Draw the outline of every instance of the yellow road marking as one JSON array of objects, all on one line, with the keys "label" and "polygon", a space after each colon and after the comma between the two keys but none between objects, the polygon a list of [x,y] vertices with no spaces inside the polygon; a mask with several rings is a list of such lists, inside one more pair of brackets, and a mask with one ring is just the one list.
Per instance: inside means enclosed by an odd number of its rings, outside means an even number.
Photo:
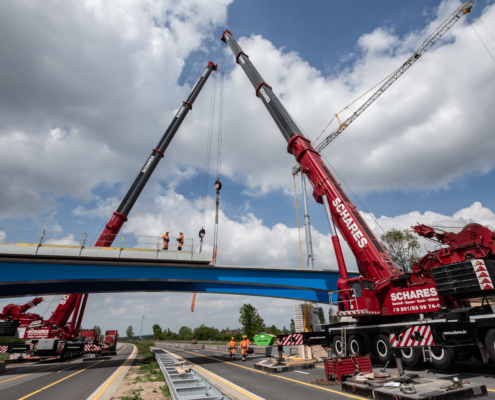
[{"label": "yellow road marking", "polygon": [[493,389],[486,389],[489,391],[495,392],[495,390]]},{"label": "yellow road marking", "polygon": [[22,375],[12,378],[2,381],[0,381],[0,383],[2,383],[13,380],[26,376],[30,375],[34,373],[37,373],[54,368],[61,365],[67,364],[69,362],[65,362],[65,363],[55,365],[51,367],[45,369],[34,371],[34,372]]},{"label": "yellow road marking", "polygon": [[82,372],[85,370],[90,368],[106,360],[102,360],[98,362],[93,364],[66,377],[55,382],[27,395],[23,397],[18,399],[19,400],[23,400],[34,395],[59,383],[65,380]]},{"label": "yellow road marking", "polygon": [[[119,374],[120,374],[127,364],[133,357],[137,349],[137,347],[133,345],[134,349],[131,355],[126,361],[114,375],[104,386],[97,394],[92,400],[97,400],[105,391],[108,387]],[[127,345],[125,345],[124,349],[121,350],[117,353],[119,353],[125,349]]]},{"label": "yellow road marking", "polygon": [[195,364],[195,368],[197,368],[201,370],[207,374],[220,381],[237,391],[254,400],[258,400],[259,398],[260,397],[255,397],[243,390],[238,387],[235,386],[229,382],[223,379],[218,376],[216,376],[203,368],[200,367],[196,365]]},{"label": "yellow road marking", "polygon": [[[325,388],[312,384],[307,383],[300,381],[284,377],[274,374],[269,374],[270,376],[290,381],[294,382],[308,386],[318,389],[353,398],[363,400],[363,397],[356,396],[342,392],[337,391]],[[223,362],[229,364],[239,367],[262,373],[267,373],[252,368],[246,367],[219,359],[206,356],[200,354],[179,349],[181,351],[193,354]],[[166,346],[160,345],[164,347]]]}]

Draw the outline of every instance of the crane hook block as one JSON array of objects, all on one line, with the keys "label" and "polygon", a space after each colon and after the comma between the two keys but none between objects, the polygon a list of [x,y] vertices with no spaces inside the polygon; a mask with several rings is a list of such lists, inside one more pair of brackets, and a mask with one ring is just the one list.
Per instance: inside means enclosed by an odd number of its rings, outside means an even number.
[{"label": "crane hook block", "polygon": [[220,180],[216,180],[214,186],[214,188],[218,191],[220,191],[222,187],[222,182],[221,184]]},{"label": "crane hook block", "polygon": [[203,227],[199,232],[199,236],[201,239],[205,237],[205,230]]}]

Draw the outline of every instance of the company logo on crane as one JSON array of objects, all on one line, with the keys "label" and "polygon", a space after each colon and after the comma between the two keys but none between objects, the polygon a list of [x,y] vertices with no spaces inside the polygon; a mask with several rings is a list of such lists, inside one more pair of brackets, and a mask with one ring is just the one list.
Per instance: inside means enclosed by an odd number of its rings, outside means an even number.
[{"label": "company logo on crane", "polygon": [[336,208],[337,211],[341,216],[343,220],[359,247],[362,248],[367,244],[367,239],[363,237],[363,235],[361,231],[353,220],[343,203],[342,203],[340,198],[337,197],[332,203]]},{"label": "company logo on crane", "polygon": [[141,172],[146,172],[154,158],[154,157],[152,154],[150,157],[143,168]]},{"label": "company logo on crane", "polygon": [[271,99],[270,98],[266,92],[265,91],[263,87],[262,86],[259,90],[259,91],[262,95],[267,103],[269,103]]}]

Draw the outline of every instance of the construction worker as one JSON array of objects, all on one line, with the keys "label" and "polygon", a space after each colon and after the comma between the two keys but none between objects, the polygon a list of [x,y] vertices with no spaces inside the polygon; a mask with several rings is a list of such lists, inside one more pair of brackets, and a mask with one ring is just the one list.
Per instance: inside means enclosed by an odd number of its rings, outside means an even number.
[{"label": "construction worker", "polygon": [[247,335],[243,335],[240,345],[242,353],[242,361],[245,361],[247,357],[248,352],[250,343],[249,338],[248,340]]},{"label": "construction worker", "polygon": [[235,359],[236,342],[235,341],[234,337],[232,337],[230,342],[229,343],[229,348],[228,346],[230,353],[231,359]]},{"label": "construction worker", "polygon": [[341,275],[339,275],[339,278],[337,282],[337,289],[339,292],[339,297],[341,301],[340,303],[339,301],[339,311],[348,311],[349,309],[349,303],[348,303],[350,298],[348,289],[346,281],[343,279]]},{"label": "construction worker", "polygon": [[178,248],[177,250],[180,251],[182,250],[182,248],[184,240],[184,236],[182,231],[180,231],[180,235],[179,238],[177,238],[178,243],[179,241]]},{"label": "construction worker", "polygon": [[162,236],[163,242],[163,250],[168,250],[169,244],[169,231],[165,231],[167,232]]}]

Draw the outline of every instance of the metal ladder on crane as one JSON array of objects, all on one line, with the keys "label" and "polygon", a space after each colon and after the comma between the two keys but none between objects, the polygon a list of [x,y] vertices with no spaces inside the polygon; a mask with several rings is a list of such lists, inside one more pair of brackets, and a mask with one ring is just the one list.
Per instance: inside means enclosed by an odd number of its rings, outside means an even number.
[{"label": "metal ladder on crane", "polygon": [[432,361],[431,352],[431,346],[425,346],[423,347],[422,348],[423,352],[423,356],[424,362],[430,362]]},{"label": "metal ladder on crane", "polygon": [[346,328],[342,326],[341,331],[342,350],[342,356],[345,357],[347,353],[347,343]]}]

